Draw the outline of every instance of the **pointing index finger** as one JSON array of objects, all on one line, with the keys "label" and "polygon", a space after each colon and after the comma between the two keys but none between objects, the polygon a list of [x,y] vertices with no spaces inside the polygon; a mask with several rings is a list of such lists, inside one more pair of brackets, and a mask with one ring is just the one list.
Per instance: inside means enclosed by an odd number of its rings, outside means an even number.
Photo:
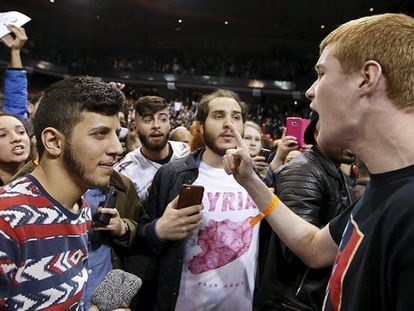
[{"label": "pointing index finger", "polygon": [[229,127],[233,133],[234,136],[236,141],[236,147],[239,148],[240,148],[246,152],[249,153],[249,150],[243,139],[241,135],[234,126],[230,123],[229,122]]}]

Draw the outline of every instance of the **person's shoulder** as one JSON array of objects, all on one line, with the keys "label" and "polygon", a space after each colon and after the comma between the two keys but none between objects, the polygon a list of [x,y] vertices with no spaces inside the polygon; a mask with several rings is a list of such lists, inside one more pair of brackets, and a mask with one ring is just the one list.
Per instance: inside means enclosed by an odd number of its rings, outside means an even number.
[{"label": "person's shoulder", "polygon": [[160,170],[163,171],[170,171],[177,172],[191,168],[195,165],[195,162],[192,155],[188,154],[186,156],[172,160],[165,164],[161,166]]},{"label": "person's shoulder", "polygon": [[145,159],[140,150],[142,148],[138,148],[134,150],[133,150],[125,155],[115,166],[115,170],[121,173],[122,173],[130,167],[142,166],[142,163],[144,159]]},{"label": "person's shoulder", "polygon": [[190,148],[188,144],[184,142],[172,141],[168,141],[173,151],[174,156],[178,158],[181,158],[187,156],[190,152]]},{"label": "person's shoulder", "polygon": [[333,176],[339,178],[337,170],[333,162],[325,156],[316,148],[313,148],[309,151],[305,152],[301,155],[294,158],[289,164],[290,164],[297,169],[301,169],[305,171],[310,175],[318,176],[321,178],[325,178],[328,176]]},{"label": "person's shoulder", "polygon": [[141,150],[141,147],[139,147],[129,152],[121,159],[119,163],[121,163],[129,161],[136,162],[142,157],[143,157]]},{"label": "person's shoulder", "polygon": [[119,171],[114,170],[111,176],[110,183],[120,189],[125,190],[131,187],[135,187],[133,185],[133,183],[129,177],[123,174],[118,172]]},{"label": "person's shoulder", "polygon": [[9,183],[5,185],[0,188],[1,190],[0,194],[5,195],[5,193],[9,193],[10,195],[15,192],[17,193],[23,190],[29,191],[32,189],[29,184],[33,183],[31,179],[27,175],[16,178]]},{"label": "person's shoulder", "polygon": [[313,162],[312,160],[312,156],[309,156],[308,153],[302,153],[287,163],[281,166],[279,170],[278,169],[278,173],[281,173],[293,171],[311,171],[315,169],[316,169],[316,167]]},{"label": "person's shoulder", "polygon": [[401,182],[399,185],[398,189],[391,194],[389,198],[388,198],[391,203],[395,202],[401,205],[401,209],[406,208],[412,211],[414,211],[414,200],[413,196],[414,190],[414,176],[406,180]]},{"label": "person's shoulder", "polygon": [[197,153],[192,153],[182,158],[180,158],[174,159],[167,163],[161,166],[159,170],[157,171],[156,175],[161,178],[166,178],[167,176],[174,175],[178,175],[184,172],[194,171],[197,167],[196,162],[194,157],[195,157]]},{"label": "person's shoulder", "polygon": [[23,205],[31,199],[29,198],[42,195],[35,186],[30,178],[26,176],[22,176],[24,177],[20,177],[6,185],[2,186],[0,189],[0,210],[3,211],[9,208],[11,208],[17,205]]},{"label": "person's shoulder", "polygon": [[299,155],[273,173],[274,180],[278,183],[295,183],[289,185],[294,185],[300,187],[306,184],[308,188],[309,187],[317,187],[314,189],[321,187],[325,185],[330,188],[329,180],[327,172],[322,165],[315,161],[311,161],[309,156],[306,152],[306,154]]}]

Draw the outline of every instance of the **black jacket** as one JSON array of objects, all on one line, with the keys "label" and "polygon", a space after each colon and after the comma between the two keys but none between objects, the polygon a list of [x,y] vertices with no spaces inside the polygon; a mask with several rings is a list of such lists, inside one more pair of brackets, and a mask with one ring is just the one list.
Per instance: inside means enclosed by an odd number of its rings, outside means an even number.
[{"label": "black jacket", "polygon": [[[292,210],[307,221],[321,228],[353,202],[354,198],[349,178],[335,167],[334,163],[330,160],[315,147],[310,151],[297,157],[287,164],[276,170],[273,175],[275,191],[282,201]],[[322,305],[326,286],[330,275],[330,268],[314,270],[309,268],[304,264],[282,243],[276,235],[272,234],[268,255],[265,267],[264,278],[256,298],[256,305],[259,310],[320,310]]]},{"label": "black jacket", "polygon": [[[178,195],[181,185],[185,183],[192,184],[198,176],[198,169],[202,153],[205,149],[199,149],[188,157],[171,162],[162,166],[154,177],[146,208],[148,214],[144,218],[140,234],[146,237],[149,249],[152,251],[153,255],[152,261],[153,267],[152,275],[143,282],[146,294],[144,298],[140,294],[140,300],[137,304],[137,309],[142,310],[141,305],[149,306],[148,300],[152,301],[151,309],[164,311],[171,310],[175,310],[176,302],[180,285],[184,252],[185,240],[171,241],[160,241],[155,234],[155,220],[161,217],[168,203]],[[270,228],[265,226],[261,226],[260,235],[270,235]],[[260,265],[261,249],[266,249],[260,241],[259,254],[259,267],[264,266]],[[268,238],[262,241],[268,241]]]}]

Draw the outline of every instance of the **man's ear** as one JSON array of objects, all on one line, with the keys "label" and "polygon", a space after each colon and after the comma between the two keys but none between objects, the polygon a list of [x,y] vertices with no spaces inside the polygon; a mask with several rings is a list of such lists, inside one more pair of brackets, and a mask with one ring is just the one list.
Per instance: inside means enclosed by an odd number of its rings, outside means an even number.
[{"label": "man's ear", "polygon": [[382,74],[382,69],[381,65],[377,62],[373,60],[367,60],[364,64],[360,71],[362,79],[359,84],[360,95],[367,95],[371,94],[378,89],[379,83],[381,80]]},{"label": "man's ear", "polygon": [[317,129],[315,129],[314,134],[314,139],[316,143],[317,141],[317,139],[319,135],[319,130]]},{"label": "man's ear", "polygon": [[203,137],[204,133],[204,124],[200,123],[199,123],[199,129],[198,129],[202,137]]},{"label": "man's ear", "polygon": [[45,151],[53,157],[59,157],[63,152],[64,141],[65,137],[61,132],[56,129],[51,127],[46,127],[42,132],[41,136],[43,145],[44,145]]}]

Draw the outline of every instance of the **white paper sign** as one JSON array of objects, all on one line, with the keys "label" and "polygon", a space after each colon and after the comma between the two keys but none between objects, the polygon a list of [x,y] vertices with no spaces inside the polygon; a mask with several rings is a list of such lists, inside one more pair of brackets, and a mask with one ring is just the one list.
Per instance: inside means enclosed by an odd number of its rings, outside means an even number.
[{"label": "white paper sign", "polygon": [[6,28],[6,25],[14,24],[20,27],[22,26],[31,20],[31,18],[19,12],[15,11],[8,11],[10,12],[6,12],[0,13],[0,39],[11,32]]}]

